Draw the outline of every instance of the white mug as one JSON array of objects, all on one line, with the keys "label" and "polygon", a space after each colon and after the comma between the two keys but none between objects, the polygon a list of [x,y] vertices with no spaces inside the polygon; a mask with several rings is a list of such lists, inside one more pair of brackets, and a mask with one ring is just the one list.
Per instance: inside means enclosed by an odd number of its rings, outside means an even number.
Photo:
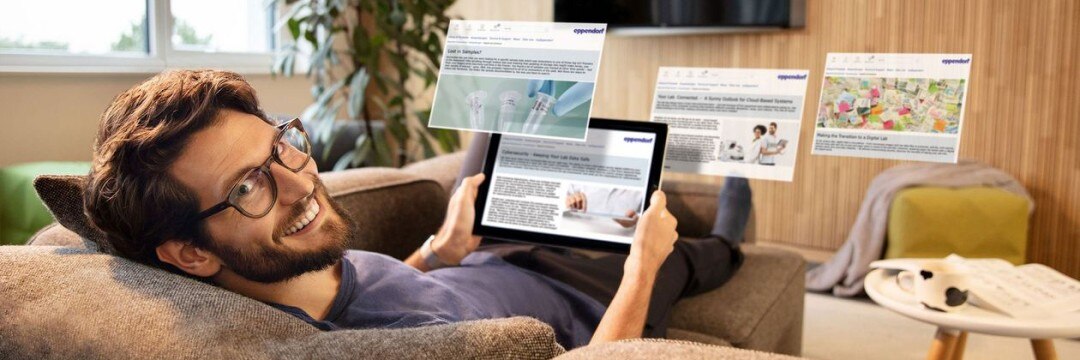
[{"label": "white mug", "polygon": [[963,309],[968,304],[970,273],[956,265],[942,262],[943,263],[929,263],[921,265],[918,271],[901,271],[896,278],[897,284],[902,290],[912,294],[926,308],[943,312],[953,312]]}]

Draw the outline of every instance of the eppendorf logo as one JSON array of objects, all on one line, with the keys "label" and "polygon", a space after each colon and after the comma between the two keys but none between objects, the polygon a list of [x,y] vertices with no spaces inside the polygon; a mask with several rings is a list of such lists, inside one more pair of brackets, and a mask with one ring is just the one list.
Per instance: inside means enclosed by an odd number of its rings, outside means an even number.
[{"label": "eppendorf logo", "polygon": [[780,74],[777,78],[782,81],[785,80],[801,80],[806,79],[808,75],[806,74]]},{"label": "eppendorf logo", "polygon": [[624,137],[624,141],[628,143],[652,143],[654,139],[652,138],[640,138],[628,137]]},{"label": "eppendorf logo", "polygon": [[968,59],[943,59],[941,62],[946,65],[955,64],[966,64],[970,63],[971,59],[967,58]]},{"label": "eppendorf logo", "polygon": [[577,28],[572,31],[576,34],[603,34],[605,31],[605,29],[601,28],[583,29],[585,28]]}]

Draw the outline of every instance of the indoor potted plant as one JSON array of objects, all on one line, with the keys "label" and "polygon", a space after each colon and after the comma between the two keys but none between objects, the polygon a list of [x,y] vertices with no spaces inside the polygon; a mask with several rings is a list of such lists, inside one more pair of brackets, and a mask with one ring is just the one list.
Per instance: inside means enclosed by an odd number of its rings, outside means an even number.
[{"label": "indoor potted plant", "polygon": [[[402,166],[410,162],[459,149],[460,143],[455,131],[426,128],[430,107],[417,109],[414,105],[414,98],[435,83],[442,53],[442,45],[450,20],[445,12],[454,0],[284,0],[284,13],[276,27],[286,40],[276,57],[273,67],[274,73],[292,77],[299,56],[307,62],[307,76],[313,80],[312,93],[314,101],[300,116],[309,125],[317,162],[331,165],[334,170],[363,165]],[[331,153],[335,143],[347,145],[338,157]],[[345,121],[338,120],[344,108]],[[376,105],[374,112],[367,105]]]}]

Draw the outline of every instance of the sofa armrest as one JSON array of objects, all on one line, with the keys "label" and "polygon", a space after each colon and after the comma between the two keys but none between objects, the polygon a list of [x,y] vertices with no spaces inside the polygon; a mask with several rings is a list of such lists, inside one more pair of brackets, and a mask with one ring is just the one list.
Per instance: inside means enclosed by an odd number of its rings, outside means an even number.
[{"label": "sofa armrest", "polygon": [[417,177],[429,179],[435,181],[441,185],[447,194],[451,194],[466,158],[466,152],[460,151],[454,153],[443,155],[420,161],[405,166],[402,170]]},{"label": "sofa armrest", "polygon": [[801,353],[802,325],[803,317],[805,262],[801,256],[791,251],[743,244],[742,249],[746,256],[743,265],[729,282],[720,288],[700,295],[684,299],[677,303],[672,314],[671,327],[688,330],[723,338],[738,347],[796,355]]},{"label": "sofa armrest", "polygon": [[320,176],[329,193],[357,224],[357,236],[347,245],[351,248],[386,254],[402,260],[420,246],[426,238],[437,231],[444,218],[448,199],[446,193],[438,182],[395,168],[362,168],[333,172],[320,173]]},{"label": "sofa armrest", "polygon": [[58,223],[52,223],[39,230],[29,238],[26,245],[31,246],[58,246],[92,250],[96,251],[99,250],[97,244],[91,241],[86,240],[77,234]]},{"label": "sofa armrest", "polygon": [[709,359],[724,360],[728,359],[767,360],[792,360],[800,358],[777,354],[683,341],[656,339],[635,339],[591,345],[572,350],[556,358],[558,360],[597,359],[617,359],[622,360],[645,359]]}]

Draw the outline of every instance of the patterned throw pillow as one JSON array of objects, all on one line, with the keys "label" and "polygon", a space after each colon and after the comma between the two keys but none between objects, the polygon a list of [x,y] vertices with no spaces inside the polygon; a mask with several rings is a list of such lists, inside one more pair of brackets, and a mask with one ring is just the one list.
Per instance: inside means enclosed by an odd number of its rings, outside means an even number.
[{"label": "patterned throw pillow", "polygon": [[105,253],[113,253],[112,248],[107,241],[104,233],[90,222],[83,210],[83,191],[86,181],[86,175],[40,175],[34,181],[34,187],[42,201],[59,224],[81,236],[83,240],[92,244],[86,244],[88,248],[96,248]]}]

